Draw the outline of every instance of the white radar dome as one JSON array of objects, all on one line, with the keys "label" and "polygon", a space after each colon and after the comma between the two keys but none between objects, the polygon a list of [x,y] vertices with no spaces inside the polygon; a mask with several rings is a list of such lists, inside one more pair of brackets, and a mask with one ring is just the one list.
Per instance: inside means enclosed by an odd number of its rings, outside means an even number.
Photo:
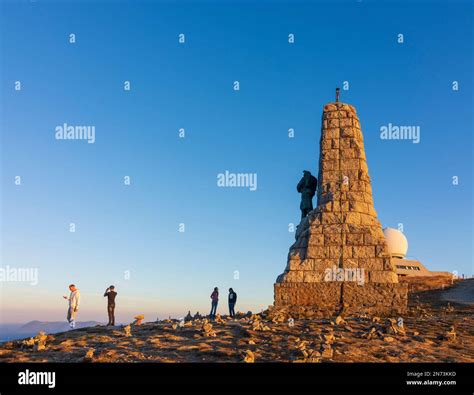
[{"label": "white radar dome", "polygon": [[384,228],[383,232],[385,236],[389,253],[394,257],[401,258],[405,258],[408,248],[408,243],[407,239],[404,234],[400,231],[392,228]]}]

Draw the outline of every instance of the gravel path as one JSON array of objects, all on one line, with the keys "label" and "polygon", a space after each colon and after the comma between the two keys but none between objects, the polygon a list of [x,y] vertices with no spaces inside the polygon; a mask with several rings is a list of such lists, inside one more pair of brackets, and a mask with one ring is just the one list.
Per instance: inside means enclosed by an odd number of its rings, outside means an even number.
[{"label": "gravel path", "polygon": [[441,296],[443,300],[464,304],[470,305],[474,305],[474,279],[469,279],[460,282],[454,286],[446,290]]}]

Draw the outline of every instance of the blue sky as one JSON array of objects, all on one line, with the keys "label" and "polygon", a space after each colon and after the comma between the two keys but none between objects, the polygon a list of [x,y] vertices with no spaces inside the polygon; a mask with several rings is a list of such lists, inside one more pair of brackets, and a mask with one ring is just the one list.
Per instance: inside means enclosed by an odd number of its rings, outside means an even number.
[{"label": "blue sky", "polygon": [[[2,266],[39,268],[39,283],[35,286],[22,283],[1,283],[1,322],[64,319],[67,284],[75,282],[84,295],[80,319],[106,319],[102,291],[112,282],[118,287],[118,319],[128,321],[134,314],[145,313],[147,319],[185,315],[188,309],[207,313],[212,287],[219,286],[224,295],[230,286],[240,295],[238,309],[259,311],[273,302],[273,282],[286,266],[286,255],[295,235],[288,232],[288,224],[299,221],[299,196],[294,189],[304,168],[317,174],[322,106],[334,98],[334,88],[348,81],[350,90],[342,92],[342,100],[356,106],[360,118],[374,193],[375,206],[383,226],[395,227],[402,222],[409,241],[408,255],[418,259],[431,269],[473,274],[472,225],[472,131],[473,9],[471,2],[246,2],[155,2],[125,1],[55,2],[39,1],[2,2],[1,15],[1,216]],[[96,143],[55,140],[55,127],[64,123],[96,126]],[[216,175],[224,171],[257,173],[258,189],[217,188]],[[421,126],[421,142],[380,140],[380,127],[388,124]],[[131,186],[123,186],[123,176],[131,176]],[[178,128],[185,128],[186,139],[179,139]],[[288,128],[295,128],[295,138],[288,139]],[[124,91],[123,83],[131,80],[131,91]],[[70,33],[76,34],[76,44],[68,43]],[[16,175],[22,176],[22,186],[13,183]],[[15,81],[21,81],[22,91],[14,91]],[[240,91],[233,91],[233,81],[240,81]],[[76,223],[76,233],[69,232],[69,222]],[[178,42],[180,32],[186,35],[185,45]],[[288,44],[289,33],[295,34],[295,44]],[[459,91],[452,91],[453,81],[459,81]],[[396,42],[399,33],[404,34],[404,44]],[[452,185],[452,176],[459,176],[459,185]],[[179,223],[185,223],[185,233],[178,232]],[[219,311],[227,312],[223,299]]]}]

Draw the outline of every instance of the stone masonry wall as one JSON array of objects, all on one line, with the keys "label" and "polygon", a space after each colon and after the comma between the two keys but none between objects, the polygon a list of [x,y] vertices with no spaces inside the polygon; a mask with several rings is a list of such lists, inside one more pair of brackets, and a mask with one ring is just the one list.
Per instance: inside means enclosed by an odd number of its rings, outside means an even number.
[{"label": "stone masonry wall", "polygon": [[[398,284],[398,279],[390,259],[381,225],[377,218],[372,196],[371,180],[369,175],[362,133],[356,111],[353,106],[339,102],[327,104],[323,109],[317,199],[317,207],[303,219],[297,229],[295,242],[290,248],[285,272],[278,277],[275,287],[275,305],[314,305],[326,309],[336,301],[331,295],[340,293],[336,307],[349,309],[353,303],[364,304],[364,298],[369,300],[368,305],[380,305],[381,310],[403,310],[406,306],[406,287],[402,284]],[[352,283],[345,295],[341,291],[343,282],[335,281],[328,282],[326,269],[363,269],[363,286]],[[385,290],[372,284],[386,284]],[[383,295],[384,300],[377,300],[377,295]],[[351,299],[354,294],[361,300]],[[319,285],[308,287],[312,282]],[[354,284],[359,288],[352,290]]]}]

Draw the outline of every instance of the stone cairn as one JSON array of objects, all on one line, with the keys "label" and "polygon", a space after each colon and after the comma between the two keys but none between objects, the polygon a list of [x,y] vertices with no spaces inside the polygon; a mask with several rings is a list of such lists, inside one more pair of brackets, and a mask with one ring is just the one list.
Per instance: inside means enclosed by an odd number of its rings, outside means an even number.
[{"label": "stone cairn", "polygon": [[[335,102],[325,105],[323,109],[317,199],[317,207],[302,220],[296,231],[296,242],[290,247],[286,269],[277,279],[274,289],[275,307],[296,307],[307,306],[326,315],[344,312],[350,314],[392,314],[406,312],[407,300],[407,289],[405,284],[400,284],[388,252],[384,235],[373,204],[371,181],[369,175],[360,123],[353,106],[339,102],[337,97]],[[353,277],[357,273],[359,281],[348,281],[347,273]]]}]

